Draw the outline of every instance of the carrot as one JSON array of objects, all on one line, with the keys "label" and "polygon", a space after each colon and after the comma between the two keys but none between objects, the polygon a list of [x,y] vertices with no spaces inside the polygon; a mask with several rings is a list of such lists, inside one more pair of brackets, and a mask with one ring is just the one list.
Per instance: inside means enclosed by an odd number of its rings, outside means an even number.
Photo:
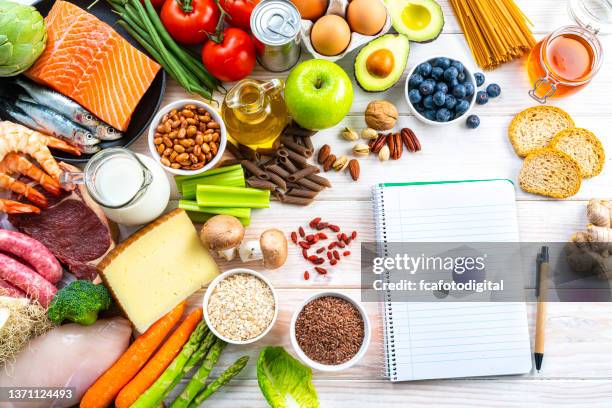
[{"label": "carrot", "polygon": [[181,350],[183,346],[188,340],[191,334],[197,325],[202,319],[202,308],[195,308],[187,317],[143,368],[120,392],[115,401],[116,408],[129,408],[139,397],[143,393],[156,381]]},{"label": "carrot", "polygon": [[187,302],[183,301],[167,314],[154,323],[146,332],[137,338],[117,361],[103,374],[99,377],[96,381],[87,391],[83,397],[80,404],[80,408],[104,408],[109,406],[123,387],[135,376],[162,342],[166,336],[179,320],[185,309]]}]

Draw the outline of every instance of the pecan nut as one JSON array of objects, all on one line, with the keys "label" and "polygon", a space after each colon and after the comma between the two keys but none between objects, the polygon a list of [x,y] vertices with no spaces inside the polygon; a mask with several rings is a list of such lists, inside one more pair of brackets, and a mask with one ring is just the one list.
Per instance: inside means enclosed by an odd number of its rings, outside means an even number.
[{"label": "pecan nut", "polygon": [[410,152],[417,152],[421,150],[421,146],[419,141],[414,132],[409,128],[403,128],[400,133],[402,141],[406,147]]},{"label": "pecan nut", "polygon": [[403,151],[403,147],[400,133],[397,133],[388,135],[388,144],[390,152],[390,157],[394,160],[398,160],[402,155]]},{"label": "pecan nut", "polygon": [[383,134],[379,134],[378,138],[371,141],[370,149],[372,153],[378,154],[378,153],[387,142],[387,135]]},{"label": "pecan nut", "polygon": [[355,159],[351,159],[348,164],[348,170],[353,180],[356,181],[359,179],[360,175],[360,167],[359,162]]},{"label": "pecan nut", "polygon": [[324,144],[320,149],[319,151],[317,160],[319,164],[323,165],[327,160],[329,156],[331,153],[331,148],[328,144]]},{"label": "pecan nut", "polygon": [[323,170],[326,172],[332,169],[333,165],[334,164],[336,160],[336,156],[333,154],[329,154],[324,163],[323,164]]}]

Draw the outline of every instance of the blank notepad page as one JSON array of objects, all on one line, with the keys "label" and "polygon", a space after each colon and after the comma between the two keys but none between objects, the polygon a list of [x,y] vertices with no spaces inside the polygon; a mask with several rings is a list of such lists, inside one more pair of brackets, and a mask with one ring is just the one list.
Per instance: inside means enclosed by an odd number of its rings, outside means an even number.
[{"label": "blank notepad page", "polygon": [[[531,353],[525,304],[520,302],[393,302],[394,292],[387,292],[385,310],[385,347],[387,374],[392,381],[529,373],[531,367]],[[519,242],[514,185],[506,180],[395,185],[382,185],[375,188],[374,193],[377,240],[383,244],[393,242]]]}]

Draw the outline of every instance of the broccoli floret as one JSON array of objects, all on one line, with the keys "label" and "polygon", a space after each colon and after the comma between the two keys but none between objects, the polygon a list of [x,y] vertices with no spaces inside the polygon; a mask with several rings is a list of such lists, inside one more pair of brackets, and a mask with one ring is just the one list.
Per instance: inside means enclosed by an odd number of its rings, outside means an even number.
[{"label": "broccoli floret", "polygon": [[102,285],[98,285],[86,280],[78,280],[72,282],[67,286],[59,290],[51,302],[48,311],[48,316],[51,321],[56,324],[60,324],[66,320],[74,322],[83,325],[91,325],[97,320],[99,311],[106,310],[110,307],[112,300],[108,290]]}]

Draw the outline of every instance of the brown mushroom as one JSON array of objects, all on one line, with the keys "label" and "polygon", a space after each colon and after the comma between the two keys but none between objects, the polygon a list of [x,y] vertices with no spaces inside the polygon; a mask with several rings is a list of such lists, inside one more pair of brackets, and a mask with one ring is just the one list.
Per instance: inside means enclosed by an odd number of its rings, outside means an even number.
[{"label": "brown mushroom", "polygon": [[236,217],[225,215],[216,215],[205,222],[200,233],[200,238],[205,247],[212,251],[219,253],[219,255],[229,260],[233,259],[234,250],[240,245],[244,236],[245,230],[242,224]]}]

